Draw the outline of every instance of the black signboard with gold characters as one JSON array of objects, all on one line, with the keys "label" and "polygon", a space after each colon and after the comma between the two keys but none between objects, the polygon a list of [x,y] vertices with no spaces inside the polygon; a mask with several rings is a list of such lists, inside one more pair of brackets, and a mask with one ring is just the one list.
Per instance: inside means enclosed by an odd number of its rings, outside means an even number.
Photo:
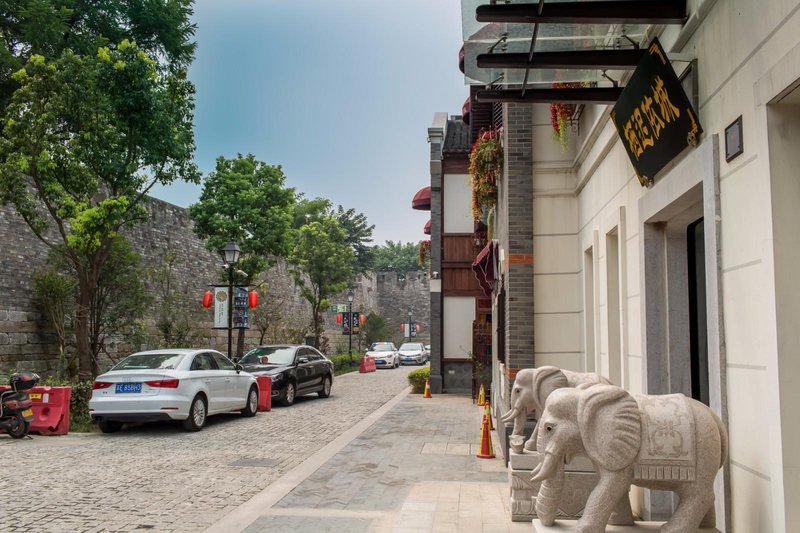
[{"label": "black signboard with gold characters", "polygon": [[643,186],[651,185],[656,174],[688,146],[696,146],[703,129],[659,41],[654,39],[620,96],[611,114],[614,123],[640,181]]}]

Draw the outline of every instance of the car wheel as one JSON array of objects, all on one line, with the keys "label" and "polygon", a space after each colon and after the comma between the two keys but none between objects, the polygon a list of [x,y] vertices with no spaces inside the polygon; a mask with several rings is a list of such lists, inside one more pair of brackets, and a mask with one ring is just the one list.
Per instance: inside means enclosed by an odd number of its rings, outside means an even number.
[{"label": "car wheel", "polygon": [[294,403],[296,395],[296,387],[293,381],[289,381],[286,386],[283,393],[280,403],[285,406],[290,406]]},{"label": "car wheel", "polygon": [[27,435],[29,430],[29,423],[24,420],[20,415],[12,415],[12,421],[8,427],[7,431],[10,436],[15,439],[20,439]]},{"label": "car wheel", "polygon": [[103,433],[115,433],[121,430],[123,423],[116,421],[98,421],[98,426]]},{"label": "car wheel", "polygon": [[183,428],[188,431],[198,431],[202,429],[205,424],[207,417],[207,406],[204,398],[198,394],[193,400],[191,404],[188,417],[183,422]]},{"label": "car wheel", "polygon": [[254,385],[250,390],[248,394],[247,403],[245,408],[241,410],[242,415],[246,417],[251,417],[255,416],[258,410],[258,390]]},{"label": "car wheel", "polygon": [[322,389],[318,392],[319,398],[327,398],[330,396],[332,381],[329,375],[324,378]]}]

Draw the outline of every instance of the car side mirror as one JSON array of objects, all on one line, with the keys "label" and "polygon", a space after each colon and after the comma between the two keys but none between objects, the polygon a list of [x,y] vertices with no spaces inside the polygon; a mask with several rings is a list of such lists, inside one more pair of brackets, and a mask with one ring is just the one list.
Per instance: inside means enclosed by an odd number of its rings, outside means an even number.
[{"label": "car side mirror", "polygon": [[301,357],[298,359],[298,363],[301,364],[305,364],[309,362],[309,359],[306,357]]},{"label": "car side mirror", "polygon": [[237,363],[237,364],[234,365],[234,368],[237,373],[241,372],[243,370],[243,366],[242,365]]}]

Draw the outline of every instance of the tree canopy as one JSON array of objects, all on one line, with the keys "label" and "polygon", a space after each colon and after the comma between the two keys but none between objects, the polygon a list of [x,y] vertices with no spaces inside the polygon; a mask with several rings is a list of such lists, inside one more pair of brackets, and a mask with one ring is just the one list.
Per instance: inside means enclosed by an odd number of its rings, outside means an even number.
[{"label": "tree canopy", "polygon": [[285,256],[289,254],[293,219],[292,209],[295,199],[294,189],[285,188],[285,176],[280,166],[273,166],[257,160],[251,153],[246,156],[239,155],[232,159],[218,157],[215,170],[204,179],[200,200],[188,209],[195,222],[195,234],[207,240],[207,248],[216,253],[231,241],[237,242],[242,250],[243,256],[239,266],[252,279],[269,265],[269,256]]},{"label": "tree canopy", "polygon": [[374,269],[379,272],[383,272],[393,271],[399,274],[403,274],[409,271],[415,271],[423,269],[419,264],[419,244],[414,242],[402,243],[403,242],[386,241],[385,245],[381,245],[373,247],[374,255]]},{"label": "tree canopy", "polygon": [[59,57],[63,51],[68,50],[79,56],[94,56],[100,47],[107,46],[112,49],[126,40],[137,42],[140,50],[159,61],[162,67],[177,71],[185,69],[192,61],[196,45],[192,40],[196,27],[190,20],[192,12],[192,0],[107,0],[100,2],[81,0],[0,0],[0,109],[5,107],[21,82],[12,79],[12,74],[21,68],[33,55],[40,55],[49,60]]},{"label": "tree canopy", "polygon": [[193,161],[194,143],[193,126],[194,88],[182,70],[169,72],[159,69],[155,60],[132,42],[125,40],[115,47],[102,47],[93,55],[80,56],[68,50],[49,62],[42,55],[32,55],[24,67],[12,76],[18,87],[3,111],[0,141],[0,202],[11,204],[39,238],[52,249],[58,249],[72,264],[78,276],[78,298],[75,325],[81,378],[91,375],[87,318],[102,267],[120,230],[143,220],[147,214],[143,204],[147,193],[156,183],[168,184],[176,180],[198,182],[199,174]]}]

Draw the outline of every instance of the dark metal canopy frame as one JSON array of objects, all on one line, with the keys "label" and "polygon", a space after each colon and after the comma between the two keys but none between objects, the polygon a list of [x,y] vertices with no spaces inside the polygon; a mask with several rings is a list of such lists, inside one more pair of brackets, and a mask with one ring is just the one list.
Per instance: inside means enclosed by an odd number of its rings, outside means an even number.
[{"label": "dark metal canopy frame", "polygon": [[[623,34],[622,37],[630,43],[630,48],[625,48],[554,51],[536,51],[540,26],[555,24],[684,24],[688,18],[686,11],[686,0],[598,0],[562,2],[541,0],[533,3],[494,3],[477,6],[476,21],[485,23],[533,24],[528,53],[495,53],[495,45],[486,53],[477,56],[477,67],[491,69],[524,69],[521,87],[478,91],[475,98],[481,102],[501,102],[599,104],[614,104],[622,91],[617,82],[606,75],[605,70],[634,70],[645,53],[636,42]],[[599,70],[612,86],[566,87],[532,87],[528,79],[532,70],[555,70]]]}]

